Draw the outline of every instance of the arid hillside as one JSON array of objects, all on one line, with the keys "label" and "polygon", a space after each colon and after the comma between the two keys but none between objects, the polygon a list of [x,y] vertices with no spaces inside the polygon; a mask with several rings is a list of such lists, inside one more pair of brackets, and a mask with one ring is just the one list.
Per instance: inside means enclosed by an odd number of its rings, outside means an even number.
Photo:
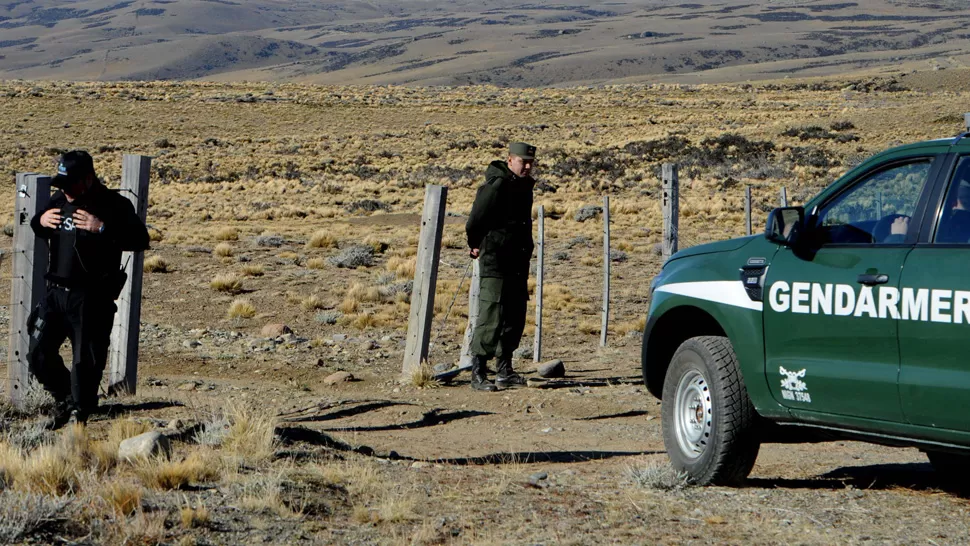
[{"label": "arid hillside", "polygon": [[365,3],[341,1],[324,4],[302,0],[283,2],[273,0],[207,1],[27,0],[0,4],[0,78],[96,80],[170,80],[281,81],[323,84],[403,84],[426,85],[489,84],[505,87],[529,87],[626,82],[724,83],[775,78],[905,70],[924,72],[965,67],[970,56],[969,7],[960,1],[864,0],[849,2],[810,0],[761,3],[742,0],[703,0],[687,3],[647,0],[590,4],[577,1],[524,3],[505,0],[442,2],[408,2],[392,0]]}]

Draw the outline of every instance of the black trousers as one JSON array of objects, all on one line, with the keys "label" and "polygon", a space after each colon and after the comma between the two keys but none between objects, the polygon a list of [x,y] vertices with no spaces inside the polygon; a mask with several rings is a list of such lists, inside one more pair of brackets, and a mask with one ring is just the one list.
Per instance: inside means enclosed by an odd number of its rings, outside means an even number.
[{"label": "black trousers", "polygon": [[[71,290],[52,285],[47,292],[45,300],[39,309],[38,320],[31,336],[28,360],[31,372],[58,403],[70,403],[86,415],[97,407],[98,390],[107,361],[108,349],[116,306],[109,298],[100,293]],[[60,348],[66,339],[70,339],[73,353],[71,370],[67,369],[59,353]]]}]

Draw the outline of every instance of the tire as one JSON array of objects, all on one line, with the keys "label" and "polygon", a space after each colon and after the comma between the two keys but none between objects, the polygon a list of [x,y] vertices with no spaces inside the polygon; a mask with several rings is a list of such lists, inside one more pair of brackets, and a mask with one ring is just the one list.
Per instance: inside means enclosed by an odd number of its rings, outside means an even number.
[{"label": "tire", "polygon": [[688,482],[697,485],[734,485],[742,483],[751,471],[757,457],[760,445],[756,430],[757,414],[748,396],[732,345],[726,337],[704,336],[689,339],[679,346],[672,358],[666,374],[663,389],[662,420],[664,442],[671,464],[676,470],[686,473]]}]

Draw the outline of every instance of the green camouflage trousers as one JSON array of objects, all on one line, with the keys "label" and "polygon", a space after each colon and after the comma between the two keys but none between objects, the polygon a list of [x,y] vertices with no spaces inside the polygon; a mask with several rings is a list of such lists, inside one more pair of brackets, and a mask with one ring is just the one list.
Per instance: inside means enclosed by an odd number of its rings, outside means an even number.
[{"label": "green camouflage trousers", "polygon": [[505,278],[487,277],[480,278],[480,287],[478,317],[470,348],[472,355],[488,359],[493,357],[511,359],[520,342],[525,325],[527,305],[529,296],[526,276]]}]

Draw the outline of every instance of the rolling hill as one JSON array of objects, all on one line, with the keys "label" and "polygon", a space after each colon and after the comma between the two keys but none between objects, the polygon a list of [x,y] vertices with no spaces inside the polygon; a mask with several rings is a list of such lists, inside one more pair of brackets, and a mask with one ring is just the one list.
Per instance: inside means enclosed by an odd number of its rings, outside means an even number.
[{"label": "rolling hill", "polygon": [[841,74],[864,71],[923,71],[965,67],[970,60],[970,7],[964,1],[870,0],[779,0],[764,2],[737,0],[698,0],[688,3],[648,0],[597,3],[495,0],[332,2],[266,0],[21,0],[0,2],[0,79],[289,81],[332,84],[405,84],[438,85],[485,84],[521,87],[644,82],[724,82]]}]

